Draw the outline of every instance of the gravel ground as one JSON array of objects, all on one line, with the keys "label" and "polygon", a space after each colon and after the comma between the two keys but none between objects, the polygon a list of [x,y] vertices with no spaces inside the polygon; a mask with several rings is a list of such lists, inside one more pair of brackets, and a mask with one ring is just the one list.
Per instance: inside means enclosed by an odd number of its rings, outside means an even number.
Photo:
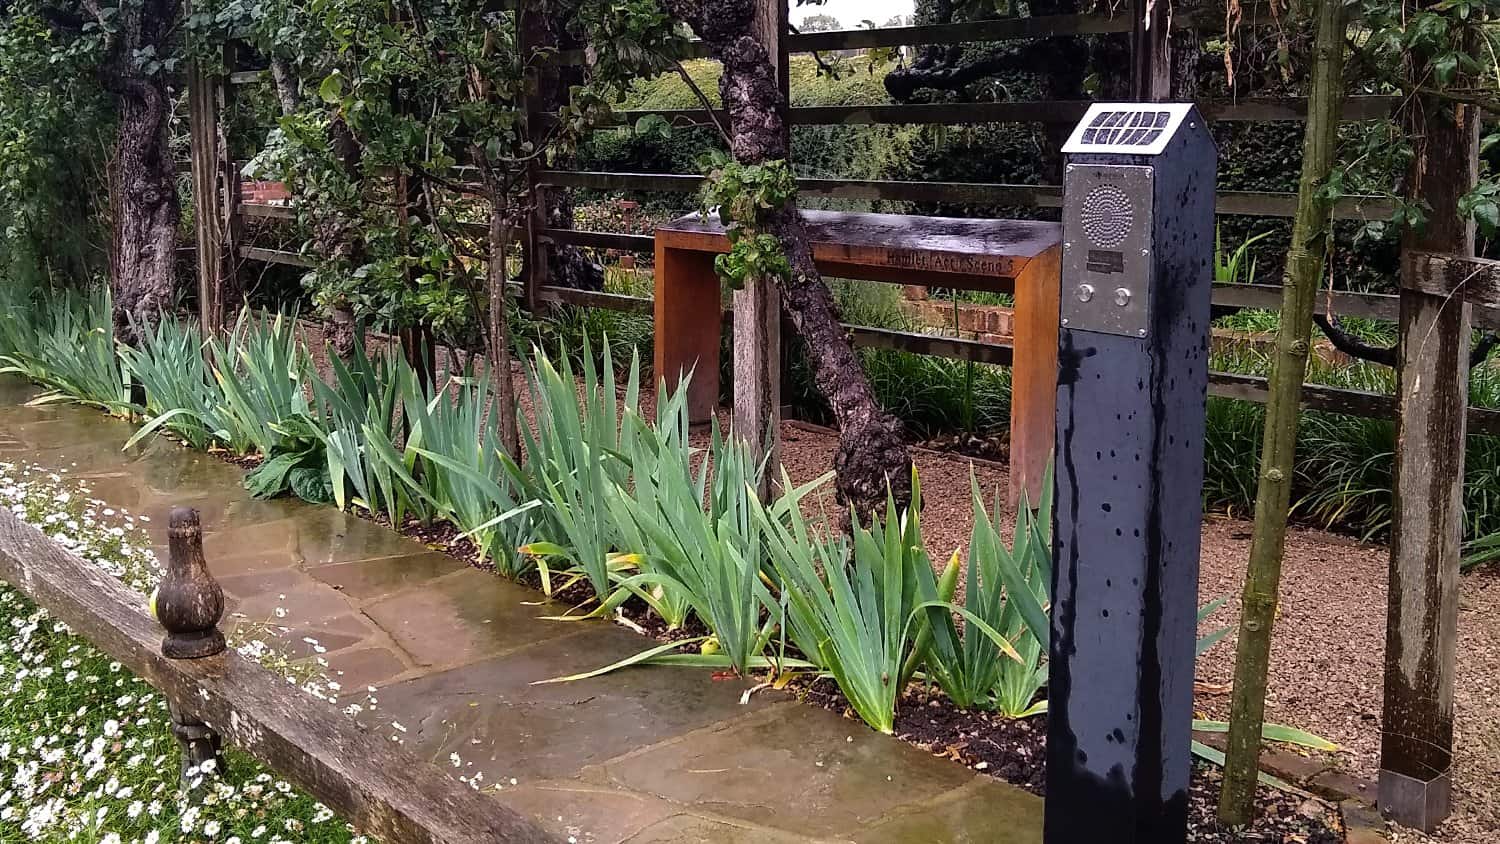
[{"label": "gravel ground", "polygon": [[[1330,532],[1293,527],[1288,534],[1279,614],[1271,662],[1267,717],[1326,736],[1344,749],[1330,761],[1354,776],[1373,779],[1378,769],[1388,554],[1387,546],[1360,542]],[[1464,577],[1460,609],[1455,814],[1433,837],[1404,830],[1394,832],[1397,842],[1500,843],[1500,569]],[[914,453],[924,493],[923,529],[934,558],[966,545],[971,523],[968,459],[921,450]],[[1230,599],[1205,625],[1205,630],[1236,624],[1252,525],[1248,521],[1211,515],[1204,521],[1200,570],[1200,604],[1223,596]],[[837,438],[795,423],[783,424],[783,462],[794,479],[813,478],[830,466]],[[1236,637],[1233,632],[1200,659],[1199,678],[1207,690],[1223,685],[1223,693],[1200,693],[1197,705],[1207,718],[1227,716]],[[1003,488],[1008,478],[1003,465],[972,462],[983,489]]]},{"label": "gravel ground", "polygon": [[[1330,761],[1353,776],[1374,779],[1378,766],[1388,551],[1385,545],[1358,542],[1330,532],[1294,527],[1288,532],[1279,613],[1271,662],[1266,718],[1315,732],[1342,746]],[[1393,829],[1393,839],[1404,844],[1493,844],[1500,841],[1500,568],[1463,578],[1459,624],[1454,815],[1434,836]],[[969,497],[971,469],[988,495],[1005,486],[1008,477],[1003,465],[922,449],[913,450],[924,493],[923,532],[935,561],[966,545],[972,524]],[[1210,514],[1203,524],[1199,604],[1225,596],[1230,600],[1205,625],[1205,630],[1236,624],[1252,523]],[[829,470],[837,441],[832,432],[788,421],[782,425],[782,462],[794,481],[810,480]],[[1200,659],[1198,708],[1207,717],[1225,717],[1228,707],[1227,685],[1233,671],[1235,636],[1233,632]],[[531,415],[522,375],[514,376],[524,413]],[[831,492],[808,506],[835,514]],[[653,412],[654,396],[643,391],[643,411]]]}]

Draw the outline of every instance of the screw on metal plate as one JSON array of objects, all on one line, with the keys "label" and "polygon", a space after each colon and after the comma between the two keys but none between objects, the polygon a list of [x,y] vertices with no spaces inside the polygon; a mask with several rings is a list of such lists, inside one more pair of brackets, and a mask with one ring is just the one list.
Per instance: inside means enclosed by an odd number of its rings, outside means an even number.
[{"label": "screw on metal plate", "polygon": [[1145,328],[1137,329],[1137,335],[1144,338],[1147,334],[1147,330]]},{"label": "screw on metal plate", "polygon": [[1061,324],[1065,326],[1069,324],[1069,319],[1065,317],[1061,319]]}]

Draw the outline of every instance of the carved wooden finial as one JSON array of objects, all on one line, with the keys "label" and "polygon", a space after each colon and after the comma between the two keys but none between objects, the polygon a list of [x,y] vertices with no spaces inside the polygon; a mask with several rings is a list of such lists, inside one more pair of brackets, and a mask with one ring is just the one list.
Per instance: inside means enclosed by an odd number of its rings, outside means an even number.
[{"label": "carved wooden finial", "polygon": [[226,650],[225,641],[217,626],[224,611],[223,591],[209,572],[202,550],[202,538],[198,512],[192,508],[176,507],[171,512],[167,571],[159,584],[155,600],[155,615],[167,632],[162,644],[162,653],[169,658],[192,659],[215,655]]}]

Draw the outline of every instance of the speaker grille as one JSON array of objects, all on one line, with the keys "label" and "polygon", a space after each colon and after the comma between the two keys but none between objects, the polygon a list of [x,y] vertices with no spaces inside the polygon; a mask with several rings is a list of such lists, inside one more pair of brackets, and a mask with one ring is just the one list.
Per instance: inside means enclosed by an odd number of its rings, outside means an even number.
[{"label": "speaker grille", "polygon": [[1117,246],[1129,236],[1133,225],[1133,211],[1130,199],[1125,192],[1113,185],[1104,184],[1094,187],[1084,198],[1081,210],[1081,220],[1084,233],[1093,245],[1103,248],[1112,248]]}]

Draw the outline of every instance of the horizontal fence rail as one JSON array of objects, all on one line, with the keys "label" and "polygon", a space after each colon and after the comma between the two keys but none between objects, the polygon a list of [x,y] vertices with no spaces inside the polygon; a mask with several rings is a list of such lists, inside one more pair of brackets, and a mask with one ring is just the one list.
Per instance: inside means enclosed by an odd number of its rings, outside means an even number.
[{"label": "horizontal fence rail", "polygon": [[[1085,100],[1050,100],[962,103],[886,104],[792,107],[787,112],[792,125],[969,125],[999,123],[1076,123],[1093,103]],[[1305,98],[1264,98],[1227,102],[1200,101],[1197,106],[1208,120],[1226,122],[1303,121],[1306,117],[1307,102]],[[1387,119],[1402,101],[1401,96],[1365,95],[1345,98],[1341,115],[1344,122]],[[676,125],[710,125],[708,110],[698,109],[626,110],[616,114],[614,121],[600,123],[603,127],[635,124],[642,117],[659,116]],[[722,124],[728,115],[717,109],[714,114]]]},{"label": "horizontal fence rail", "polygon": [[[844,323],[856,347],[888,349],[996,365],[1010,366],[1014,355],[1011,345]],[[1395,403],[1393,396],[1305,383],[1301,403],[1305,409],[1373,418],[1394,419]],[[651,315],[655,307],[652,298],[543,286],[537,296],[544,302]],[[1317,313],[1329,313],[1330,300],[1334,315],[1389,320],[1398,318],[1398,295],[1341,291],[1318,297]],[[1214,284],[1213,302],[1216,307],[1278,310],[1283,290],[1277,285],[1245,284]],[[542,236],[553,242],[630,251],[652,251],[653,236],[549,229]],[[1269,394],[1265,378],[1234,373],[1210,372],[1209,394],[1220,397],[1264,404]],[[246,259],[302,267],[310,267],[313,263],[298,253],[242,246],[239,254]],[[1472,407],[1468,411],[1469,433],[1500,436],[1500,410]],[[1476,326],[1500,330],[1500,307],[1489,306],[1484,292],[1469,297],[1479,302],[1473,317]],[[1500,276],[1500,270],[1470,264],[1470,270],[1485,281]],[[1462,284],[1446,279],[1432,284],[1455,288]]]},{"label": "horizontal fence rail", "polygon": [[[1009,18],[951,23],[857,29],[810,33],[791,32],[783,37],[782,42],[789,53],[797,53],[909,46],[944,45],[1056,37],[1129,33],[1133,25],[1128,14],[1066,14]],[[1178,30],[1204,28],[1223,29],[1223,12],[1204,8],[1172,16],[1172,28]],[[1269,5],[1245,3],[1241,26],[1249,26],[1272,21]],[[568,50],[558,53],[557,62],[566,65],[587,64],[585,50]],[[702,58],[709,54],[703,42],[689,41],[684,58]]]},{"label": "horizontal fence rail", "polygon": [[[1062,207],[1061,186],[952,182],[801,178],[797,180],[799,190],[811,195],[848,199],[920,202],[942,202],[1051,208]],[[545,170],[538,175],[541,183],[558,187],[627,191],[692,193],[703,185],[703,177],[688,174],[631,173],[625,172]],[[1290,193],[1237,191],[1219,191],[1215,209],[1219,214],[1291,218],[1295,213],[1296,195]],[[1395,204],[1387,197],[1354,195],[1341,197],[1334,207],[1335,218],[1364,220],[1389,218]]]},{"label": "horizontal fence rail", "polygon": [[365,731],[331,705],[311,704],[282,678],[231,650],[199,659],[172,659],[162,655],[163,627],[145,613],[146,599],[97,566],[83,561],[7,510],[0,510],[0,577],[202,722],[229,741],[301,786],[362,831],[384,841],[429,844],[485,841],[548,844],[557,841],[493,797],[466,787],[404,749]]},{"label": "horizontal fence rail", "polygon": [[[1013,350],[1011,345],[845,324],[855,345],[859,347],[892,349],[906,352],[1006,366],[1011,365]],[[1374,418],[1393,419],[1395,414],[1394,396],[1308,383],[1304,385],[1302,403],[1304,409]],[[640,314],[652,314],[653,304],[651,298],[609,294],[601,294],[558,287],[544,287],[541,294],[544,301],[581,306],[608,308]],[[1264,404],[1269,394],[1266,378],[1233,373],[1210,372],[1209,395]],[[1471,434],[1500,435],[1500,410],[1470,407],[1468,423]],[[1391,301],[1389,318],[1394,318],[1396,296],[1383,296],[1379,299]],[[1280,288],[1257,286],[1276,293],[1275,304],[1279,304]],[[1247,285],[1216,285],[1216,293],[1223,287],[1251,287]],[[1377,294],[1349,294],[1355,297],[1372,297]],[[1269,300],[1269,295],[1263,292],[1256,295]]]}]

